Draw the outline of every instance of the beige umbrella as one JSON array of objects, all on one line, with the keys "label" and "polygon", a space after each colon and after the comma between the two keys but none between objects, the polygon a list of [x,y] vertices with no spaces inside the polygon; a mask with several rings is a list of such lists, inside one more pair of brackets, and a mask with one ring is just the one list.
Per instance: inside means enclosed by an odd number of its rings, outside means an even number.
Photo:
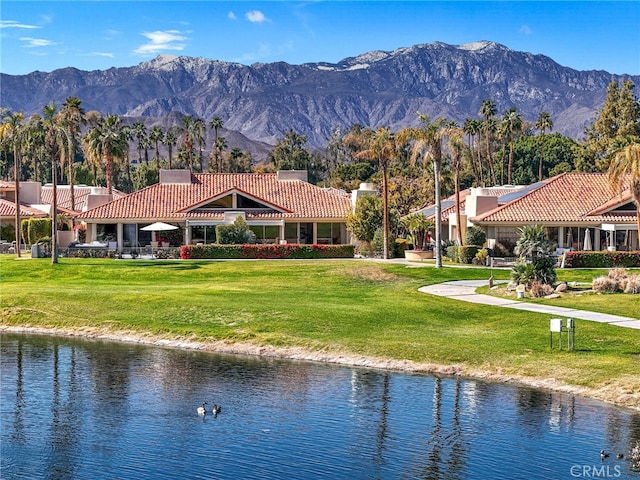
[{"label": "beige umbrella", "polygon": [[592,244],[592,242],[589,229],[587,228],[585,231],[584,239],[583,250],[588,251],[592,250],[593,249]]}]

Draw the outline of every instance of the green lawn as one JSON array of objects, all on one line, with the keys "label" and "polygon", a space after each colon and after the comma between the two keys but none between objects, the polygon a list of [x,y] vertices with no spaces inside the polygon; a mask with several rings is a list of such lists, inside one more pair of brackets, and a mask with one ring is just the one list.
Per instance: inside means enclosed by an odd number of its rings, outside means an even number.
[{"label": "green lawn", "polygon": [[[46,259],[20,260],[0,255],[2,324],[77,329],[87,326],[116,331],[132,331],[170,338],[180,337],[195,340],[222,340],[266,345],[302,347],[309,350],[457,366],[466,374],[492,372],[527,380],[552,379],[562,384],[591,389],[591,395],[626,405],[640,405],[640,331],[584,321],[578,324],[576,352],[549,350],[549,316],[463,302],[418,293],[419,286],[457,279],[489,279],[489,270],[474,268],[418,268],[364,261],[124,261],[62,258],[57,266]],[[495,278],[507,279],[510,272],[493,270]]]}]

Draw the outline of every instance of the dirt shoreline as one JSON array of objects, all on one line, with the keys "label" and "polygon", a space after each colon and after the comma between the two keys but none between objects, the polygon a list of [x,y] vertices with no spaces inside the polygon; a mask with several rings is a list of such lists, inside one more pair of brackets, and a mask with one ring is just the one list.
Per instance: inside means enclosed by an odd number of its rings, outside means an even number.
[{"label": "dirt shoreline", "polygon": [[506,375],[500,372],[477,369],[459,365],[446,365],[380,358],[330,351],[314,351],[297,347],[281,347],[257,345],[249,343],[217,341],[197,341],[182,337],[170,338],[130,331],[112,331],[87,327],[76,329],[61,329],[26,326],[14,326],[0,325],[0,333],[16,333],[74,337],[97,340],[103,340],[142,344],[153,346],[194,350],[230,354],[248,355],[335,364],[349,366],[389,370],[403,372],[458,376],[493,382],[521,385],[588,397],[618,406],[632,409],[640,412],[640,391],[617,384],[609,384],[599,389],[595,389],[568,385],[551,378],[535,378],[513,375]]}]

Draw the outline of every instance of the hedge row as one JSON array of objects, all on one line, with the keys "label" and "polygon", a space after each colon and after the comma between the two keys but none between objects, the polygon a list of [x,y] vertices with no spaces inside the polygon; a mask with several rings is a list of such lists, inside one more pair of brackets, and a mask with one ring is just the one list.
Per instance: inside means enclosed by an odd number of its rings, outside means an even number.
[{"label": "hedge row", "polygon": [[354,245],[288,244],[255,244],[229,245],[209,244],[207,245],[186,245],[181,247],[181,259],[308,259],[331,258],[354,258]]},{"label": "hedge row", "polygon": [[566,268],[588,268],[635,267],[640,267],[640,251],[628,252],[620,252],[598,251],[590,252],[581,251],[567,252],[564,264]]}]

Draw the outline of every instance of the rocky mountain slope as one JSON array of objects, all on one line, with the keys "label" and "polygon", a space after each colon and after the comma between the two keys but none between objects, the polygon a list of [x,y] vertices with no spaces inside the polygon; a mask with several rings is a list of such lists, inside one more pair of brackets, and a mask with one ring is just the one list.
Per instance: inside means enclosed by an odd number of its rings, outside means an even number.
[{"label": "rocky mountain slope", "polygon": [[336,64],[322,63],[291,65],[283,62],[264,64],[244,65],[207,59],[164,55],[132,67],[87,72],[71,68],[60,69],[49,73],[37,72],[19,76],[0,74],[1,89],[0,106],[27,113],[38,112],[52,99],[61,104],[67,96],[78,96],[86,109],[134,117],[164,117],[172,112],[191,114],[207,120],[217,116],[223,120],[226,129],[239,132],[250,139],[272,144],[290,129],[308,136],[310,146],[322,146],[337,127],[347,128],[356,123],[372,127],[387,125],[394,129],[417,124],[417,111],[433,117],[442,116],[462,122],[467,118],[478,118],[478,111],[483,100],[490,98],[496,103],[498,114],[515,105],[527,120],[534,121],[542,110],[551,114],[555,131],[578,138],[603,103],[607,85],[613,80],[631,79],[638,86],[640,77],[621,77],[602,71],[579,71],[561,66],[546,56],[514,51],[499,44],[484,41],[460,46],[437,43],[418,45],[389,52],[376,51],[343,60]]}]

